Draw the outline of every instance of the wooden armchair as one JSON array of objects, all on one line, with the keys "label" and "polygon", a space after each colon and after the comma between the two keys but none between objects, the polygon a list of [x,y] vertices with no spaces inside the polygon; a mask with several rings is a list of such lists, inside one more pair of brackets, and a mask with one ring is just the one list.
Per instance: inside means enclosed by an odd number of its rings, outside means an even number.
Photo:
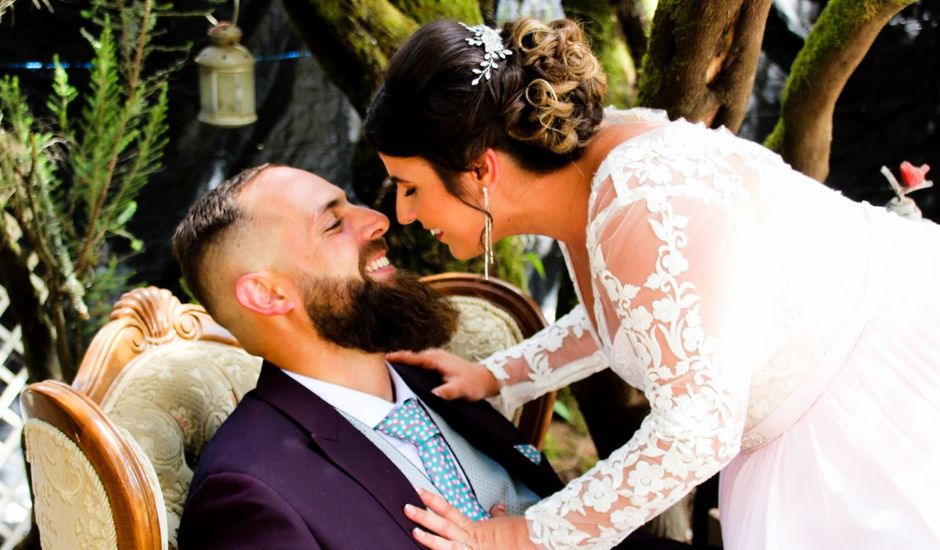
[{"label": "wooden armchair", "polygon": [[[457,333],[446,347],[450,351],[470,360],[480,360],[498,351],[510,347],[531,336],[546,326],[546,322],[537,303],[514,286],[497,279],[486,280],[480,275],[465,273],[445,273],[423,277],[421,280],[451,299],[461,312]],[[552,417],[555,393],[552,392],[528,403],[516,411],[502,411],[512,419],[526,440],[537,447],[541,447]],[[494,405],[503,410],[497,398]]]},{"label": "wooden armchair", "polygon": [[[232,336],[210,318],[200,306],[181,304],[169,291],[150,287],[127,292],[114,306],[110,321],[95,336],[71,387],[53,381],[28,386],[22,400],[27,419],[26,436],[27,457],[34,472],[50,472],[32,478],[40,536],[45,548],[174,548],[178,524],[195,463],[203,447],[246,392],[255,386],[261,361],[241,350]],[[88,502],[96,502],[94,516],[115,529],[117,537],[108,536],[108,529],[86,520]],[[84,482],[80,485],[70,480],[70,472],[84,462]],[[61,451],[66,439],[77,443],[70,454]],[[80,518],[65,529],[62,517]],[[102,493],[92,487],[101,486],[107,498],[101,501]]]},{"label": "wooden armchair", "polygon": [[[210,318],[201,306],[180,303],[169,291],[150,287],[127,292],[114,306],[109,321],[94,337],[72,386],[51,380],[27,386],[21,400],[27,420],[24,430],[28,461],[31,465],[35,510],[44,549],[163,549],[176,547],[176,534],[193,469],[203,447],[247,391],[255,385],[262,361],[244,352],[230,334]],[[450,345],[453,351],[474,360],[514,344],[546,325],[537,305],[509,284],[466,274],[445,274],[425,278],[425,282],[451,298],[462,312],[458,330]],[[542,441],[550,419],[554,395],[529,403],[514,415],[527,440],[537,445]]]}]

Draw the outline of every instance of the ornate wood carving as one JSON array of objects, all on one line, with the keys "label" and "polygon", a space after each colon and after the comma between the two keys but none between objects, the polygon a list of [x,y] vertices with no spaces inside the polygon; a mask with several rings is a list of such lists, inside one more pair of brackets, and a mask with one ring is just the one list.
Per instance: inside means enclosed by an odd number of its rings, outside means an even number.
[{"label": "ornate wood carving", "polygon": [[100,405],[111,384],[127,363],[151,347],[168,343],[177,340],[209,340],[239,346],[234,337],[210,317],[200,305],[182,304],[170,291],[151,286],[132,290],[124,294],[113,307],[109,322],[99,330],[86,352],[72,386]]}]

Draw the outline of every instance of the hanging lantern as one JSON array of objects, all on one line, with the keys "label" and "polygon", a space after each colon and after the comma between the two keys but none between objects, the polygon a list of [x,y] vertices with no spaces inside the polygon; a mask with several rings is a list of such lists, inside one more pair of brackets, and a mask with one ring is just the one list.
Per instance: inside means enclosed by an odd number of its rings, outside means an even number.
[{"label": "hanging lantern", "polygon": [[248,49],[238,43],[243,33],[235,24],[221,21],[207,32],[213,44],[205,48],[194,58],[199,67],[199,83],[201,108],[197,119],[203,122],[220,127],[235,127],[247,125],[256,121],[254,80],[253,67],[255,62]]}]

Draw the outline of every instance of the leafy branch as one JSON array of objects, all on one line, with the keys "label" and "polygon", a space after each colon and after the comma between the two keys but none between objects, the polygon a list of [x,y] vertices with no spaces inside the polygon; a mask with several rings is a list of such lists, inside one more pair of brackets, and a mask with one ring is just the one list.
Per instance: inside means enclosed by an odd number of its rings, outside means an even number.
[{"label": "leafy branch", "polygon": [[94,1],[84,13],[91,27],[81,31],[94,52],[87,90],[81,93],[69,81],[68,74],[55,56],[52,90],[45,104],[50,120],[35,118],[15,77],[0,78],[0,219],[0,254],[20,260],[0,265],[0,285],[31,280],[29,295],[10,296],[19,322],[36,303],[44,310],[34,324],[35,331],[48,333],[24,344],[38,360],[29,371],[35,380],[52,363],[34,348],[41,342],[54,342],[56,361],[67,377],[75,370],[74,358],[80,357],[83,329],[90,317],[88,304],[109,303],[111,295],[123,289],[130,274],[121,265],[117,247],[123,240],[132,253],[141,250],[141,242],[128,232],[127,225],[137,209],[136,197],[152,175],[160,169],[167,140],[167,77],[179,64],[153,69],[147,62],[154,49],[184,51],[179,46],[154,44],[159,18],[172,13],[170,7],[151,0]]}]

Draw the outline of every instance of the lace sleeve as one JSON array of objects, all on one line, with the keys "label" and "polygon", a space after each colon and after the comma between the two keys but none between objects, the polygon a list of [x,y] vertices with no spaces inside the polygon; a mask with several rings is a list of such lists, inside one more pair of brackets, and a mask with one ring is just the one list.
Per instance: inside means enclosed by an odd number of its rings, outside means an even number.
[{"label": "lace sleeve", "polygon": [[550,549],[610,548],[727,464],[739,451],[745,416],[749,380],[745,363],[747,334],[738,307],[744,298],[741,261],[746,255],[747,217],[735,168],[722,159],[702,159],[702,164],[677,162],[675,142],[671,149],[639,151],[635,166],[622,159],[612,174],[597,173],[609,181],[596,190],[594,218],[587,232],[601,345],[610,346],[611,367],[628,381],[644,390],[652,411],[628,443],[558,493],[529,508],[526,513],[532,541]]},{"label": "lace sleeve", "polygon": [[567,314],[532,337],[513,347],[497,353],[481,362],[497,378],[501,387],[500,394],[505,408],[510,411],[550,391],[563,387],[607,367],[606,362],[591,334],[589,322],[583,306],[579,305]]}]

